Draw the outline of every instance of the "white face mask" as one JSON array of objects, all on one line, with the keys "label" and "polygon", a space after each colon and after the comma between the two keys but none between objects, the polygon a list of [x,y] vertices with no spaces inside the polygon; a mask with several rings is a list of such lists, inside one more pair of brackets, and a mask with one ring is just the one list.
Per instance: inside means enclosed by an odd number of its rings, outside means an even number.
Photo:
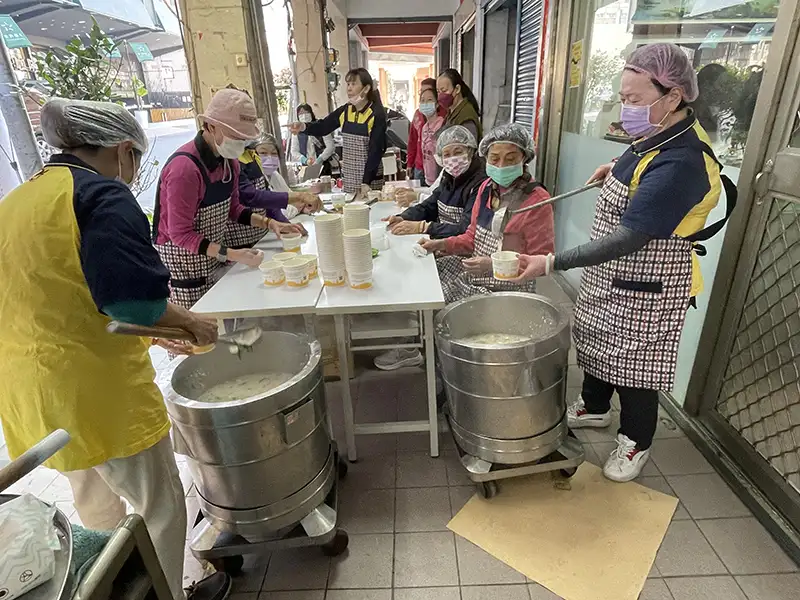
[{"label": "white face mask", "polygon": [[131,181],[127,181],[123,178],[122,173],[122,162],[121,157],[118,157],[118,174],[115,179],[118,181],[123,183],[129,187],[132,187],[136,181],[139,173],[136,173],[136,166],[135,155],[132,149],[130,152],[132,163],[132,167],[133,177]]},{"label": "white face mask", "polygon": [[243,140],[236,140],[229,138],[223,136],[222,142],[217,145],[217,152],[224,158],[232,160],[237,159],[243,154],[246,148],[247,142]]},{"label": "white face mask", "polygon": [[304,113],[299,115],[299,121],[303,123],[308,123],[312,122],[312,118],[310,114],[306,113]]}]

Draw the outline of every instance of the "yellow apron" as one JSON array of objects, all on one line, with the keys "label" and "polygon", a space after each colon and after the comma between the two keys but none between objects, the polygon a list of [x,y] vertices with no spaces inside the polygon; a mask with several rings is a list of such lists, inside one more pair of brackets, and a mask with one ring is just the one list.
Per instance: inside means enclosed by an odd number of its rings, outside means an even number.
[{"label": "yellow apron", "polygon": [[45,465],[63,472],[91,468],[112,459],[130,456],[149,448],[168,435],[170,426],[161,394],[153,381],[154,372],[148,353],[148,342],[140,338],[111,335],[104,331],[109,319],[98,311],[84,277],[79,258],[80,235],[73,207],[73,170],[82,167],[50,166],[0,201],[0,278],[4,288],[0,298],[0,417],[11,457],[16,457],[51,432],[62,427],[73,437],[68,445]]}]

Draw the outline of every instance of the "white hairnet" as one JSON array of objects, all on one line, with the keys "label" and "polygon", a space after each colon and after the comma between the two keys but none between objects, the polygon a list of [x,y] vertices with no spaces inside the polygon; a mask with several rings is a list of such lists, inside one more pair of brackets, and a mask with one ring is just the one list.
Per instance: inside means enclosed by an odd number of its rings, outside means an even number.
[{"label": "white hairnet", "polygon": [[44,138],[49,145],[61,149],[73,149],[85,146],[114,147],[128,141],[132,142],[135,148],[145,154],[149,143],[146,134],[141,126],[125,107],[117,104],[105,102],[71,100],[56,98],[46,103],[41,109],[41,127]]},{"label": "white hairnet", "polygon": [[466,127],[459,125],[455,125],[442,130],[438,134],[436,145],[435,154],[441,158],[444,148],[451,145],[462,145],[469,148],[477,149],[477,143],[474,135]]},{"label": "white hairnet", "polygon": [[526,163],[535,157],[535,152],[532,137],[527,127],[516,123],[511,123],[498,126],[487,133],[481,141],[479,152],[481,156],[485,157],[493,144],[498,143],[510,143],[519,147],[524,153]]}]

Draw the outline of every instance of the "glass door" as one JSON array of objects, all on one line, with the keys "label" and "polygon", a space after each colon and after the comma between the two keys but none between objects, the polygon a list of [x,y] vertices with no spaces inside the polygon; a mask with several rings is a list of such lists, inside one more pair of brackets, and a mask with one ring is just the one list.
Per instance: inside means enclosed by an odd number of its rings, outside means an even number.
[{"label": "glass door", "polygon": [[728,297],[723,299],[725,310],[718,337],[711,352],[713,359],[702,396],[699,416],[743,469],[756,481],[763,492],[795,528],[800,529],[800,44],[794,47],[782,93],[774,100],[777,104],[776,121],[769,135],[767,155],[761,171],[756,177],[754,202],[747,221],[734,277]]}]

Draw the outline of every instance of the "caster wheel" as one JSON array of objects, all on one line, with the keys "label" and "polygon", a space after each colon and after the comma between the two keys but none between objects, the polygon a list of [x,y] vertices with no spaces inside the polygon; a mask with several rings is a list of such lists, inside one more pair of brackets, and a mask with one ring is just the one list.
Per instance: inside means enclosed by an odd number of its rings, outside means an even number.
[{"label": "caster wheel", "polygon": [[349,537],[345,530],[338,529],[335,534],[334,538],[329,542],[321,547],[324,555],[332,557],[338,556],[345,552],[349,544]]},{"label": "caster wheel", "polygon": [[240,574],[243,568],[243,556],[232,556],[216,559],[212,559],[208,561],[217,571],[226,573],[232,576]]},{"label": "caster wheel", "polygon": [[484,482],[478,485],[478,490],[479,494],[485,499],[490,499],[496,496],[499,490],[496,482],[493,481]]},{"label": "caster wheel", "polygon": [[349,467],[347,462],[343,460],[340,460],[338,466],[338,478],[343,481],[347,476]]},{"label": "caster wheel", "polygon": [[572,467],[574,468],[564,469],[560,469],[560,472],[562,476],[566,478],[570,478],[575,475],[577,471],[577,467]]}]

